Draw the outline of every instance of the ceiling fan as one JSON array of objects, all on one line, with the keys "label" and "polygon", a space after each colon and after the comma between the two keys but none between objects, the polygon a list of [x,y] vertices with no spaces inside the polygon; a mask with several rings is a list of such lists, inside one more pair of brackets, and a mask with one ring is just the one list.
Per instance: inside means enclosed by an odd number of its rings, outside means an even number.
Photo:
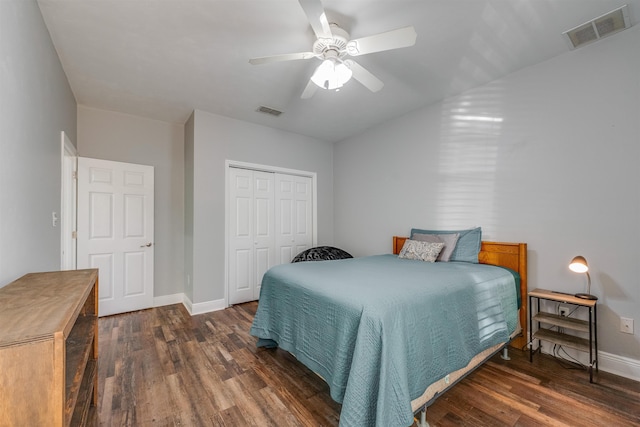
[{"label": "ceiling fan", "polygon": [[367,70],[352,59],[345,59],[349,56],[353,57],[381,51],[413,46],[417,36],[414,28],[410,26],[366,37],[351,40],[348,32],[341,28],[336,23],[329,23],[322,4],[320,0],[298,0],[304,11],[317,38],[313,45],[313,51],[269,56],[250,59],[250,63],[254,65],[276,62],[317,58],[323,61],[316,69],[302,94],[301,98],[306,99],[312,97],[318,87],[329,90],[338,90],[352,77],[373,92],[380,91],[385,84]]}]

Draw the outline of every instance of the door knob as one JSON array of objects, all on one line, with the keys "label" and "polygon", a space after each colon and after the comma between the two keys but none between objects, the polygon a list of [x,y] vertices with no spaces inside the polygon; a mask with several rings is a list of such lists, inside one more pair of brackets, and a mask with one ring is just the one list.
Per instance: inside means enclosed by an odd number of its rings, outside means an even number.
[{"label": "door knob", "polygon": [[141,245],[140,247],[142,248],[147,247],[151,247],[152,245],[152,243],[150,242],[145,245]]}]

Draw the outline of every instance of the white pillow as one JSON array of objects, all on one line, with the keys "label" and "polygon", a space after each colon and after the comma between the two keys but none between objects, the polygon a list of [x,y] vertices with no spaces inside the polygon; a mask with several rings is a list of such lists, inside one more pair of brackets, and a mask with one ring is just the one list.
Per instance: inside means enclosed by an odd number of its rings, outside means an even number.
[{"label": "white pillow", "polygon": [[428,262],[435,262],[440,252],[444,246],[444,243],[425,242],[407,239],[404,244],[403,247],[398,256],[400,258],[416,260],[420,260]]}]

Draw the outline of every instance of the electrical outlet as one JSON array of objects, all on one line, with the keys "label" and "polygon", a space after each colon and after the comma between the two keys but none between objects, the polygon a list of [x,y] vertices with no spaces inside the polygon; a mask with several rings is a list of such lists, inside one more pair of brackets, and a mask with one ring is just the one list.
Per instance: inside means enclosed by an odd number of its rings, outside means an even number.
[{"label": "electrical outlet", "polygon": [[559,315],[562,317],[566,317],[568,316],[570,311],[569,307],[565,306],[559,306]]},{"label": "electrical outlet", "polygon": [[634,332],[634,319],[621,317],[620,320],[620,331],[624,333],[633,334]]}]

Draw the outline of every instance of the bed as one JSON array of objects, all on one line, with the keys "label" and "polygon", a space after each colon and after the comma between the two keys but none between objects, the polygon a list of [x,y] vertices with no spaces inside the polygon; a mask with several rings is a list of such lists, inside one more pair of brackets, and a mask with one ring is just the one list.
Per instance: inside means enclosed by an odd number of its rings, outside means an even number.
[{"label": "bed", "polygon": [[[289,352],[328,383],[332,398],[342,404],[340,426],[410,426],[414,421],[414,414],[428,405],[454,383],[509,343],[517,347],[524,346],[525,331],[526,295],[526,244],[482,242],[477,264],[460,262],[432,263],[401,259],[397,256],[406,238],[393,237],[393,254],[331,261],[307,262],[277,266],[269,270],[263,278],[260,300],[251,330],[261,347],[279,347]],[[459,277],[472,278],[479,282],[471,287]],[[425,284],[425,276],[434,277],[435,283]],[[520,300],[520,310],[515,306]]]}]

